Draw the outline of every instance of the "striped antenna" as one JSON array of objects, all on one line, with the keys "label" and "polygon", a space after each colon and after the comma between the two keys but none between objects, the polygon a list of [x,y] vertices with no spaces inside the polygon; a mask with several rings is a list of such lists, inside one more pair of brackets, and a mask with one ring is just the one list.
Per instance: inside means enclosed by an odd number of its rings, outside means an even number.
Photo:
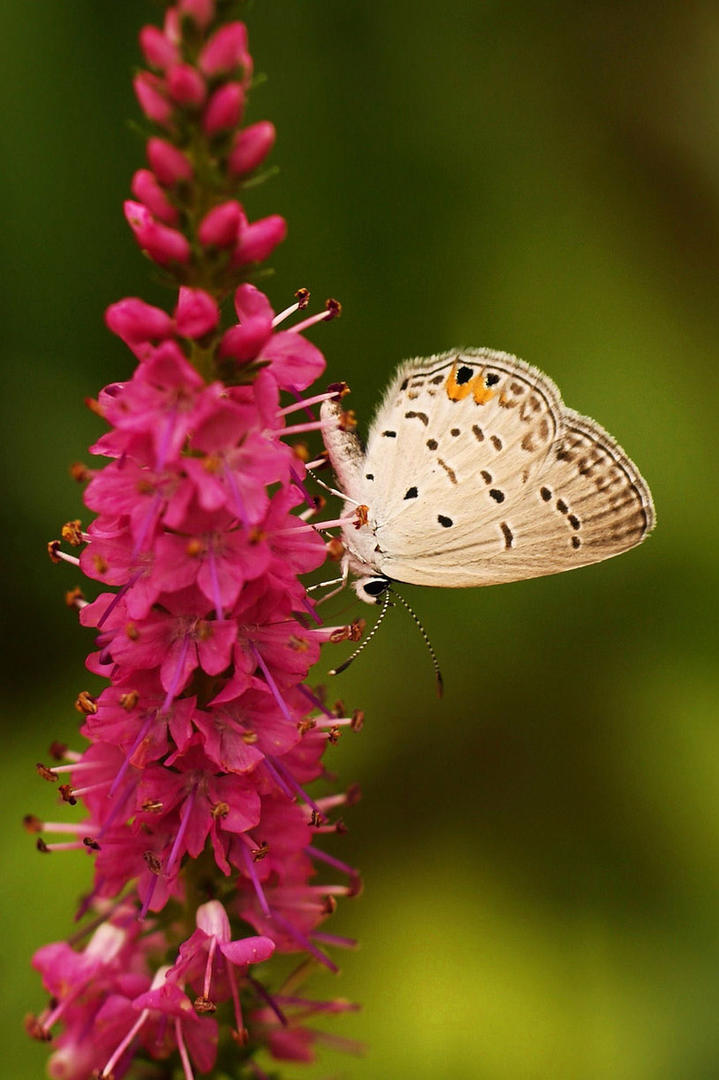
[{"label": "striped antenna", "polygon": [[443,696],[443,680],[437,657],[428,635],[417,615],[407,601],[399,594],[393,591],[388,587],[384,593],[380,615],[369,634],[350,657],[342,664],[328,673],[334,675],[344,672],[370,642],[375,635],[383,621],[389,608],[395,605],[393,601],[398,600],[408,613],[418,628],[431,658],[434,669],[438,698]]},{"label": "striped antenna", "polygon": [[369,634],[350,657],[337,668],[330,670],[329,675],[336,675],[345,671],[354,660],[365,648],[375,635],[383,621],[390,606],[393,606],[390,601],[390,593],[388,588],[384,594],[382,609],[378,618]]},{"label": "striped antenna", "polygon": [[441,698],[443,694],[443,680],[437,657],[428,635],[423,626],[420,620],[408,602],[399,593],[393,593],[393,595],[407,611],[418,628],[431,657],[435,673],[437,695]]}]

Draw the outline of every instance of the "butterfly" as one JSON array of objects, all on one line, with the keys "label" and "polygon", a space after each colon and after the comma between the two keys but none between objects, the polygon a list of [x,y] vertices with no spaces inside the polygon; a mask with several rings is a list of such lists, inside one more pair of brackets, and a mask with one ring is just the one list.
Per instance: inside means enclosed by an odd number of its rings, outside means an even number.
[{"label": "butterfly", "polygon": [[555,383],[537,369],[509,354],[484,348],[467,348],[401,363],[371,424],[365,450],[348,423],[339,400],[327,400],[321,406],[322,433],[328,456],[349,508],[359,506],[360,514],[343,524],[343,575],[355,574],[354,588],[360,598],[374,604],[393,582],[454,588],[498,584],[547,575],[602,561],[640,544],[656,523],[650,490],[632,461],[600,424],[565,407]]}]

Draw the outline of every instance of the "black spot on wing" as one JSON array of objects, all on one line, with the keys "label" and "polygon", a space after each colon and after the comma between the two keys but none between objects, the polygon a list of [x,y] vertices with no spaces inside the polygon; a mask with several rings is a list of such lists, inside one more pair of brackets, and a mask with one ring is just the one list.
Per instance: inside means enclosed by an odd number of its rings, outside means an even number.
[{"label": "black spot on wing", "polygon": [[431,450],[436,450],[438,446],[438,442],[434,439],[430,439],[426,441],[426,446]]},{"label": "black spot on wing", "polygon": [[410,419],[415,418],[419,419],[424,426],[428,426],[428,417],[426,413],[422,412],[413,411],[409,411],[405,413],[405,418]]},{"label": "black spot on wing", "polygon": [[374,474],[366,474],[365,478],[368,480],[374,480]]},{"label": "black spot on wing", "polygon": [[383,432],[382,433],[383,437],[394,438],[396,438],[397,433],[396,432],[396,431],[387,430]]},{"label": "black spot on wing", "polygon": [[437,519],[439,524],[446,528],[450,528],[453,524],[452,519],[446,516],[442,515],[438,515]]},{"label": "black spot on wing", "polygon": [[505,542],[505,546],[507,549],[512,548],[513,544],[513,534],[510,528],[506,522],[501,522],[500,525],[504,538]]},{"label": "black spot on wing", "polygon": [[473,375],[473,369],[463,364],[457,371],[455,382],[456,381],[457,385],[463,385],[470,381]]},{"label": "black spot on wing", "polygon": [[413,499],[418,497],[418,490],[416,486],[411,486],[407,491],[404,496],[404,500]]},{"label": "black spot on wing", "polygon": [[487,387],[490,387],[497,384],[500,380],[500,376],[495,373],[490,373],[486,376],[485,380]]},{"label": "black spot on wing", "polygon": [[490,497],[498,503],[502,503],[505,498],[505,494],[501,490],[492,488],[489,492]]}]

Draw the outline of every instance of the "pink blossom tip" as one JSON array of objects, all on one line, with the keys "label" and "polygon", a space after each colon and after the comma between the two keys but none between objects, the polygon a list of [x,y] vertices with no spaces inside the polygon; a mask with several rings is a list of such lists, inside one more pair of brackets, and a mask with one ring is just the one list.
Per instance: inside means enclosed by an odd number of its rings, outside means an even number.
[{"label": "pink blossom tip", "polygon": [[172,116],[172,106],[165,95],[164,81],[149,72],[141,72],[133,79],[133,85],[138,102],[148,119],[161,126],[168,127]]},{"label": "pink blossom tip", "polygon": [[241,121],[244,108],[245,94],[241,84],[234,82],[225,84],[215,91],[211,97],[205,110],[202,122],[205,134],[212,135],[235,128]]},{"label": "pink blossom tip", "polygon": [[228,166],[231,172],[239,176],[249,173],[259,166],[269,153],[275,142],[276,133],[274,125],[268,121],[260,121],[238,132],[228,159]]},{"label": "pink blossom tip", "polygon": [[167,84],[170,97],[178,104],[182,106],[195,108],[200,106],[204,102],[206,94],[206,85],[200,73],[191,65],[182,63],[172,66],[167,75]]},{"label": "pink blossom tip", "polygon": [[177,6],[180,15],[192,18],[196,24],[200,29],[204,29],[211,23],[215,16],[215,5],[214,0],[180,0]]},{"label": "pink blossom tip", "polygon": [[203,246],[211,246],[220,248],[234,246],[237,242],[243,215],[242,209],[239,203],[233,200],[221,204],[215,207],[206,214],[198,228],[198,239]]},{"label": "pink blossom tip", "polygon": [[279,215],[271,215],[249,225],[242,231],[238,248],[235,254],[235,260],[238,265],[262,261],[269,257],[274,248],[286,238],[287,230],[285,219]]},{"label": "pink blossom tip", "polygon": [[141,29],[139,37],[141,49],[147,63],[151,66],[162,71],[166,70],[169,66],[178,62],[179,56],[177,46],[158,28],[150,24]]},{"label": "pink blossom tip", "polygon": [[247,30],[242,22],[232,22],[218,29],[203,49],[199,58],[199,67],[206,76],[215,76],[234,73],[238,68],[243,70],[245,84],[249,81],[252,71],[252,60],[248,50]]},{"label": "pink blossom tip", "polygon": [[172,186],[181,182],[190,180],[193,175],[193,168],[187,156],[167,141],[157,137],[152,137],[147,141],[146,151],[149,164],[161,185]]},{"label": "pink blossom tip", "polygon": [[219,321],[219,310],[213,298],[201,289],[181,287],[175,314],[175,320],[178,333],[182,336],[194,339],[199,339],[216,328]]},{"label": "pink blossom tip", "polygon": [[106,326],[128,344],[163,340],[172,336],[173,326],[171,317],[161,309],[151,305],[138,298],[127,298],[108,306],[105,315]]},{"label": "pink blossom tip", "polygon": [[154,173],[147,169],[140,169],[134,174],[131,184],[131,190],[133,195],[148,208],[153,215],[164,223],[170,225],[176,224],[179,218],[178,212],[170,202],[165,193],[158,183]]},{"label": "pink blossom tip", "polygon": [[156,221],[144,205],[128,200],[124,204],[125,216],[141,248],[155,261],[162,266],[175,262],[183,264],[189,261],[191,253],[189,242],[183,234]]}]

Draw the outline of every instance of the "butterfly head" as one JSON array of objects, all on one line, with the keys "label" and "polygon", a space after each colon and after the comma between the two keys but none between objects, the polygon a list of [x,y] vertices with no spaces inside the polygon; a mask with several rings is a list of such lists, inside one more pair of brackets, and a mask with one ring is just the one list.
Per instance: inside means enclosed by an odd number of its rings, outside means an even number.
[{"label": "butterfly head", "polygon": [[380,603],[380,597],[384,595],[391,584],[389,579],[382,575],[374,575],[372,576],[359,578],[353,582],[354,589],[358,597],[366,603],[375,604]]}]

